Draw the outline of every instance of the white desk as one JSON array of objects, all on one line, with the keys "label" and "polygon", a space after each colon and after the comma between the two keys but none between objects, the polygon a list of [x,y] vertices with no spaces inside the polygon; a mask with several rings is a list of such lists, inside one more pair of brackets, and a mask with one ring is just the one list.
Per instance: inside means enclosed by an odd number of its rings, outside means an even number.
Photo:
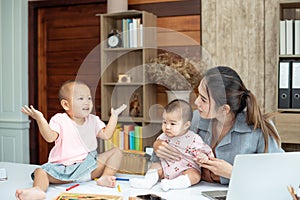
[{"label": "white desk", "polygon": [[[167,192],[162,191],[160,188],[160,182],[156,185],[150,190],[139,189],[135,189],[130,187],[128,182],[124,181],[118,181],[118,184],[120,184],[121,190],[119,193],[117,188],[109,188],[97,186],[95,181],[90,181],[88,182],[80,183],[80,186],[76,187],[68,192],[79,192],[84,193],[103,194],[118,195],[123,196],[123,200],[127,200],[129,196],[135,196],[139,194],[146,194],[150,193],[158,195],[169,200],[184,199],[191,200],[195,199],[200,200],[207,200],[207,198],[201,195],[201,191],[210,190],[227,189],[227,186],[216,184],[212,184],[205,182],[201,182],[201,183],[184,190],[170,190]],[[16,163],[0,162],[0,168],[5,168],[7,172],[8,180],[4,181],[0,181],[0,189],[1,199],[10,200],[15,199],[15,193],[16,189],[28,188],[32,186],[33,181],[32,181],[30,176],[34,169],[39,166],[35,165],[29,165]],[[58,185],[50,185],[50,186],[47,192],[47,200],[53,200],[61,193],[66,191],[64,190],[75,183],[70,184]],[[132,175],[120,174],[116,176],[123,177],[132,177]]]}]

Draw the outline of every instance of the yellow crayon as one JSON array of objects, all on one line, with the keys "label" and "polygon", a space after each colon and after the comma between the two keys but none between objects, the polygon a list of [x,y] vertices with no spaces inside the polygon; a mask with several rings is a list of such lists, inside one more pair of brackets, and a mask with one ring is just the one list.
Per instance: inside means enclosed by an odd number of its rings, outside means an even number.
[{"label": "yellow crayon", "polygon": [[118,191],[119,192],[121,192],[121,189],[119,184],[117,185]]}]

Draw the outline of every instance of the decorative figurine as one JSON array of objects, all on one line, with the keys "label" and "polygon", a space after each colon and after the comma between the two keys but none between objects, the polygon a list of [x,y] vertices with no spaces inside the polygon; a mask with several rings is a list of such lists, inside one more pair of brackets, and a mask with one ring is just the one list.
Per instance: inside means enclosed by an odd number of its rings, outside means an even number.
[{"label": "decorative figurine", "polygon": [[140,105],[139,98],[137,93],[135,93],[131,102],[130,103],[130,116],[137,117],[139,116],[141,112],[140,109]]}]

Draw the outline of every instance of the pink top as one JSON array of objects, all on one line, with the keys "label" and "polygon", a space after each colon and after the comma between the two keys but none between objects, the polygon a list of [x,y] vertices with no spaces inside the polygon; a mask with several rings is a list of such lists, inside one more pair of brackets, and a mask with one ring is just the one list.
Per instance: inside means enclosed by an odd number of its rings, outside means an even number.
[{"label": "pink top", "polygon": [[49,155],[48,162],[55,163],[59,163],[65,165],[70,165],[74,163],[83,161],[86,157],[88,153],[92,151],[97,149],[97,137],[98,132],[106,126],[104,122],[101,121],[98,116],[90,114],[87,116],[83,125],[79,125],[74,122],[66,113],[58,113],[51,118],[49,125],[52,130],[58,133],[58,138],[56,139],[54,147],[51,150]]}]

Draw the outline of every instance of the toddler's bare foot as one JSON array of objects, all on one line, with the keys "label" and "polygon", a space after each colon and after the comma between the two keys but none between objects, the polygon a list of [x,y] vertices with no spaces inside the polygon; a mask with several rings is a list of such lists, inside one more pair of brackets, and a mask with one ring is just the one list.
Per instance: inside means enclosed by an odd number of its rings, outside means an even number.
[{"label": "toddler's bare foot", "polygon": [[101,176],[97,181],[97,185],[107,187],[115,187],[116,185],[116,177],[114,176]]},{"label": "toddler's bare foot", "polygon": [[18,200],[42,200],[46,198],[46,193],[38,187],[31,187],[33,188],[21,189],[16,191],[15,195]]}]

